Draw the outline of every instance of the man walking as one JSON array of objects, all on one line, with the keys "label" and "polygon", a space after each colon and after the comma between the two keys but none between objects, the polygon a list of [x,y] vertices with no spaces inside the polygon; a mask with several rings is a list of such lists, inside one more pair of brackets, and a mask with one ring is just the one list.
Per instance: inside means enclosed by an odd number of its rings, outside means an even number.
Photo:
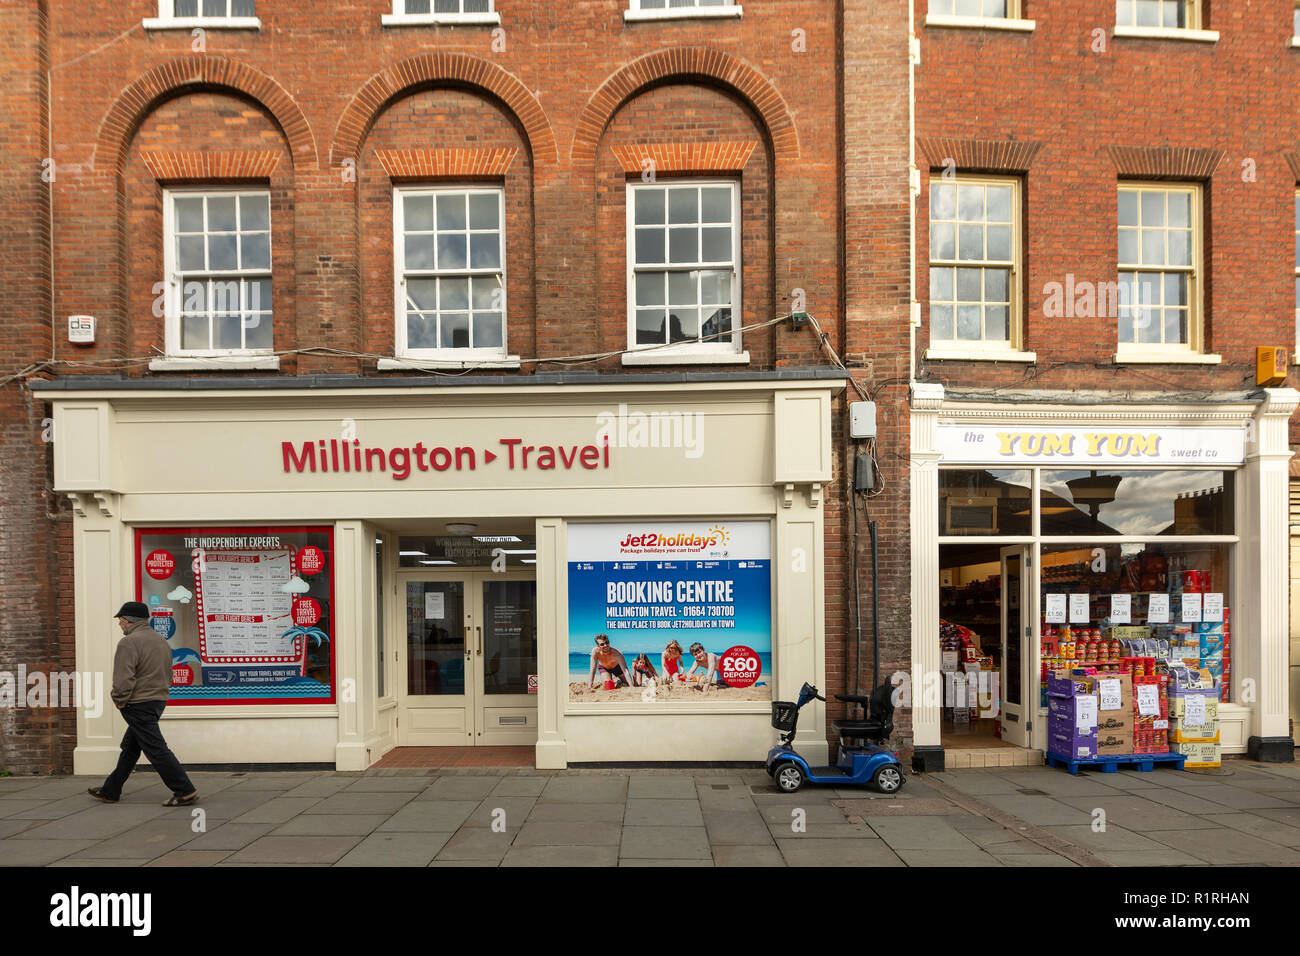
[{"label": "man walking", "polygon": [[128,725],[121,743],[121,754],[116,768],[101,787],[88,788],[90,795],[105,802],[117,802],[127,779],[133,771],[142,750],[172,794],[163,806],[184,806],[196,802],[198,794],[180,763],[167,745],[158,725],[167,703],[171,681],[171,651],[165,639],[150,626],[148,606],[140,602],[125,602],[115,616],[124,634],[115,651],[111,697]]}]

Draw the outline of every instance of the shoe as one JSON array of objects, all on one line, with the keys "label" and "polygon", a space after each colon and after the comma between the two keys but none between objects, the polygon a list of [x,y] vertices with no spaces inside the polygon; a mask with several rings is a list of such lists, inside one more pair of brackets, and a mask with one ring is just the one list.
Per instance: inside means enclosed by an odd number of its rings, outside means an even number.
[{"label": "shoe", "polygon": [[100,787],[92,787],[87,790],[89,795],[103,802],[109,803],[118,802],[118,798],[112,798],[105,795]]},{"label": "shoe", "polygon": [[199,795],[197,791],[187,796],[179,797],[174,795],[162,804],[164,807],[174,807],[191,805],[197,801]]}]

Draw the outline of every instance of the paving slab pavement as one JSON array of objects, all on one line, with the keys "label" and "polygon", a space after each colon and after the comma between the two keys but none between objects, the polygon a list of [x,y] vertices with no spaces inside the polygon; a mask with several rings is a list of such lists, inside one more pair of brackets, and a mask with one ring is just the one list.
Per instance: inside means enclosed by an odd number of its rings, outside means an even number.
[{"label": "paving slab pavement", "polygon": [[762,771],[712,769],[520,771],[492,768],[335,773],[196,773],[201,802],[187,811],[164,808],[158,778],[146,773],[134,776],[121,803],[97,804],[83,792],[98,778],[0,778],[0,866],[181,866],[296,865],[682,866],[1006,866],[1300,865],[1300,772],[1295,767],[1230,761],[1219,775],[1166,772],[1070,775],[1048,767],[982,768],[912,776],[900,794],[885,796],[866,789],[808,787],[796,794],[779,794]]}]

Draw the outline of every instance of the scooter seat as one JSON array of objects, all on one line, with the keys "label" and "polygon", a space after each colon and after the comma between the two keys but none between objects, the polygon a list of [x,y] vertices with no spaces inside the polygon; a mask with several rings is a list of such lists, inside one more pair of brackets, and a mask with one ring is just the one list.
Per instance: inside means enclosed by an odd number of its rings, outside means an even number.
[{"label": "scooter seat", "polygon": [[882,740],[892,733],[892,726],[881,720],[868,719],[866,720],[845,720],[832,722],[832,729],[840,738],[857,738],[873,740]]},{"label": "scooter seat", "polygon": [[859,695],[834,695],[836,700],[848,703],[854,703],[863,707],[864,709],[868,707],[870,703],[870,697]]}]

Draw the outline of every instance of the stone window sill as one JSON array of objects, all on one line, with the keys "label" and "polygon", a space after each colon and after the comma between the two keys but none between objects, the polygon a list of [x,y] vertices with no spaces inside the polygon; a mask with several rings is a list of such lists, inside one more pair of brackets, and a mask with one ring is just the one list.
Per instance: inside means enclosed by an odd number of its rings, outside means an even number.
[{"label": "stone window sill", "polygon": [[1036,28],[1036,21],[1028,19],[956,16],[937,14],[927,14],[923,25],[929,27],[936,27],[997,30],[1020,32],[1033,32]]},{"label": "stone window sill", "polygon": [[170,356],[152,359],[149,364],[150,371],[218,371],[241,370],[280,370],[280,358],[275,355],[256,355],[252,356],[194,356],[190,357]]},{"label": "stone window sill", "polygon": [[1120,26],[1116,25],[1113,35],[1117,37],[1176,40],[1194,42],[1217,43],[1220,36],[1219,31],[1180,28]]},{"label": "stone window sill", "polygon": [[1030,363],[1038,362],[1036,353],[1014,350],[968,349],[940,347],[927,349],[924,357],[928,360],[1000,361]]}]

